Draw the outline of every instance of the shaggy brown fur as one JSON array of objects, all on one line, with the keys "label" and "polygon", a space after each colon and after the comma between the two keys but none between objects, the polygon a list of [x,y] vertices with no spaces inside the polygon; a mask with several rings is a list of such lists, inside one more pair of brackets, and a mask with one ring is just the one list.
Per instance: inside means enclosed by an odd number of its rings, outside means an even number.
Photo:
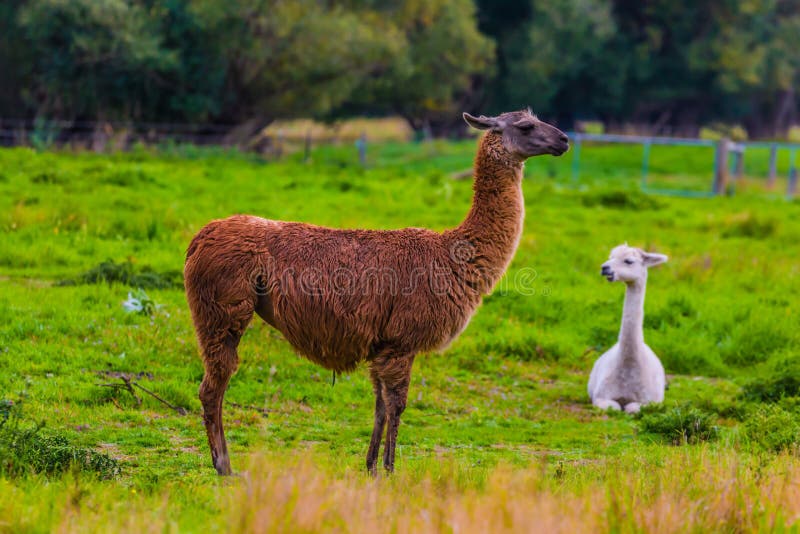
[{"label": "shaggy brown fur", "polygon": [[238,364],[237,345],[254,313],[282,333],[298,352],[315,363],[338,372],[352,371],[361,362],[368,361],[376,399],[374,427],[367,457],[367,468],[375,474],[382,435],[386,427],[383,467],[393,471],[396,439],[401,414],[405,409],[412,364],[416,353],[444,348],[462,332],[484,295],[489,293],[510,263],[521,235],[524,211],[521,183],[523,162],[529,156],[547,153],[559,155],[568,148],[566,135],[523,110],[492,118],[464,116],[475,127],[491,130],[481,140],[475,163],[474,199],[471,211],[463,223],[455,229],[441,233],[415,228],[390,231],[344,230],[238,215],[209,223],[193,239],[187,251],[184,283],[205,365],[205,374],[200,390],[213,464],[220,474],[230,474],[231,470],[222,425],[222,399],[230,378]]}]

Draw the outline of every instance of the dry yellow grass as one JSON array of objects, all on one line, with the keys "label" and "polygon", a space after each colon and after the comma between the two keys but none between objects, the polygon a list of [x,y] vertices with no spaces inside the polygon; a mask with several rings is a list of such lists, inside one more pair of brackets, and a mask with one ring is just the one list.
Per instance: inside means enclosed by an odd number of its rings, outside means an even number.
[{"label": "dry yellow grass", "polygon": [[793,456],[755,458],[728,451],[683,448],[659,458],[650,456],[549,467],[542,462],[523,469],[503,465],[490,470],[484,480],[463,483],[455,463],[446,461],[435,469],[401,472],[390,478],[371,480],[362,473],[330,467],[328,459],[318,457],[286,460],[254,456],[246,473],[212,486],[186,487],[177,482],[169,485],[166,491],[150,493],[88,485],[72,481],[42,487],[42,493],[59,492],[60,509],[24,516],[29,509],[9,492],[0,507],[6,522],[0,522],[0,531],[117,532],[241,532],[264,533],[293,532],[382,532],[447,533],[524,532],[538,533],[615,532],[683,533],[688,532],[771,532],[796,531],[800,514],[800,462]]},{"label": "dry yellow grass", "polygon": [[574,477],[548,475],[540,466],[518,471],[505,466],[493,470],[483,488],[462,489],[451,483],[401,474],[390,480],[369,481],[355,474],[336,479],[305,461],[288,470],[272,471],[264,461],[253,463],[253,469],[231,493],[229,504],[231,530],[262,533],[296,531],[455,533],[516,532],[568,533],[581,532],[689,532],[779,530],[795,523],[800,513],[800,465],[787,456],[765,465],[744,462],[734,454],[706,452],[699,455],[677,453],[658,466],[643,461],[635,472],[615,463],[584,465]]},{"label": "dry yellow grass", "polygon": [[353,142],[364,134],[370,142],[385,142],[389,141],[402,142],[410,140],[413,132],[406,121],[398,117],[386,117],[384,118],[353,118],[328,124],[306,119],[286,120],[273,122],[262,132],[268,137],[282,137],[288,141],[295,141],[302,140],[309,135],[314,143],[321,142]]}]

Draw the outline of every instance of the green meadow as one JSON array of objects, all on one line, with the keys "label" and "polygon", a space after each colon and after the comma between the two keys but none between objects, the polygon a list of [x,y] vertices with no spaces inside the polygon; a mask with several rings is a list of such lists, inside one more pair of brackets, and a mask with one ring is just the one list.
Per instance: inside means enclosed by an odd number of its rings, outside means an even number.
[{"label": "green meadow", "polygon": [[[800,202],[784,198],[785,181],[766,187],[767,150],[751,152],[733,196],[706,198],[645,194],[640,191],[641,147],[583,145],[579,175],[573,174],[572,155],[533,158],[526,164],[524,236],[508,274],[483,304],[462,336],[445,352],[418,356],[398,440],[396,475],[371,480],[362,469],[372,427],[373,392],[364,367],[331,383],[330,373],[295,355],[279,333],[255,319],[240,346],[240,366],[227,391],[224,418],[235,478],[219,479],[211,465],[197,392],[203,371],[180,279],[185,251],[192,236],[209,220],[239,213],[346,228],[454,227],[471,205],[471,180],[456,178],[471,166],[476,141],[371,145],[363,168],[353,146],[317,147],[306,162],[299,152],[275,162],[236,152],[176,146],[103,155],[0,149],[0,532],[97,531],[207,532],[518,531],[779,531],[796,527],[800,513],[800,327]],[[664,363],[669,383],[664,404],[638,417],[598,411],[590,405],[585,386],[594,360],[617,340],[624,286],[606,282],[598,272],[612,247],[623,242],[669,255],[670,261],[650,271],[645,308],[645,339]],[[663,189],[707,191],[711,188],[713,148],[653,147],[647,185]],[[141,311],[126,311],[129,292],[144,305]],[[780,154],[778,171],[786,177],[789,156]]]}]

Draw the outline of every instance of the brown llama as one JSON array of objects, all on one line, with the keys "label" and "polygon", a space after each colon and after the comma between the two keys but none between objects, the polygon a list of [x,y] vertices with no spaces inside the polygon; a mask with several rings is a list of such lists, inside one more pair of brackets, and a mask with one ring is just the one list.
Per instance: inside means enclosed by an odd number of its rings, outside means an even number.
[{"label": "brown llama", "polygon": [[525,159],[542,154],[562,155],[568,148],[568,138],[562,131],[537,119],[530,111],[516,111],[493,117],[463,115],[469,125],[488,132],[482,137],[475,161],[474,197],[470,212],[459,227],[440,233],[415,227],[389,231],[332,229],[303,223],[274,221],[252,216],[239,215],[211,222],[198,232],[188,248],[185,269],[185,288],[206,370],[199,392],[214,467],[221,476],[232,473],[222,423],[223,397],[230,378],[238,366],[237,346],[254,313],[280,331],[299,354],[334,372],[353,371],[360,362],[367,360],[375,397],[374,427],[366,459],[367,470],[376,475],[380,444],[386,428],[383,466],[393,472],[398,428],[406,403],[413,361],[417,353],[444,348],[463,331],[481,301],[502,276],[516,250],[523,228],[524,204],[521,183]]}]

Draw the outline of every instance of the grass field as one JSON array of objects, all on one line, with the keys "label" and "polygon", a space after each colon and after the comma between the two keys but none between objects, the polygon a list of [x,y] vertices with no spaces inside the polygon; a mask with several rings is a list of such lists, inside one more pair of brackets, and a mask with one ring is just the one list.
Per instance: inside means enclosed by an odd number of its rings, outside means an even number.
[{"label": "grass field", "polygon": [[[570,156],[534,158],[526,165],[526,230],[508,275],[480,309],[463,336],[444,353],[418,356],[398,442],[397,474],[371,481],[362,470],[372,424],[372,391],[364,368],[331,384],[331,374],[294,355],[278,333],[255,321],[240,346],[241,363],[226,395],[225,424],[236,478],[219,479],[211,466],[197,396],[202,369],[180,280],[186,246],[195,232],[209,220],[240,212],[340,227],[392,228],[413,226],[443,229],[458,224],[471,203],[471,181],[450,178],[471,165],[475,142],[371,145],[367,169],[360,167],[353,146],[317,148],[308,163],[296,155],[266,163],[253,156],[187,148],[106,155],[0,150],[0,531],[297,532],[320,531],[465,532],[506,531],[577,532],[796,531],[800,522],[800,328],[800,204],[766,190],[758,177],[739,185],[736,196],[703,200],[644,195],[638,191],[641,152],[622,146],[583,147],[580,183],[572,183]],[[584,387],[593,361],[616,340],[624,289],[599,277],[599,267],[613,246],[623,242],[668,254],[671,261],[651,272],[646,299],[645,338],[664,363],[670,381],[664,405],[639,418],[597,411],[589,403]],[[650,170],[653,183],[710,188],[712,155],[707,149],[654,148]],[[131,285],[147,286],[143,313],[125,311]],[[746,168],[754,176],[766,168],[766,154],[754,154]],[[186,414],[137,388],[122,389],[121,373]]]}]

